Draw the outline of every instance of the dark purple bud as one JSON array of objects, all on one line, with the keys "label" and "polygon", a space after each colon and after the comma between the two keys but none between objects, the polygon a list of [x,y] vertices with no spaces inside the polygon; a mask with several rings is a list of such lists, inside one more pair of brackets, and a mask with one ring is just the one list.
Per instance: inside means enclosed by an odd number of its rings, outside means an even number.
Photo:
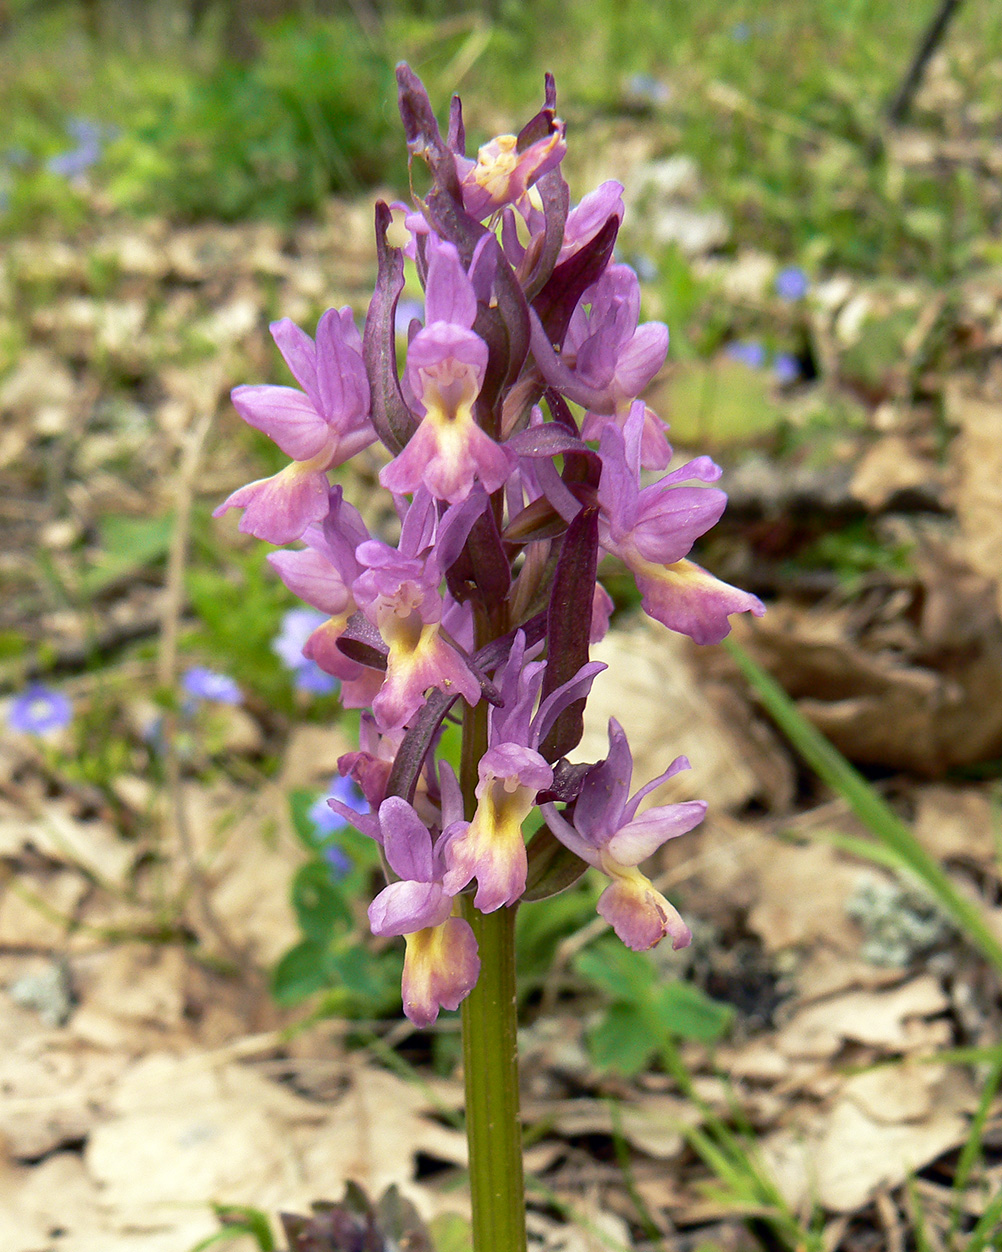
[{"label": "dark purple bud", "polygon": [[[581,510],[569,526],[556,567],[547,616],[547,667],[541,691],[541,700],[572,679],[588,661],[590,625],[598,556],[598,509],[590,507]],[[541,754],[551,762],[565,755],[577,745],[582,735],[585,699],[581,697],[562,711],[540,747]]]},{"label": "dark purple bud", "polygon": [[588,868],[588,864],[556,839],[547,826],[543,825],[530,840],[527,849],[528,868],[525,891],[522,896],[523,901],[541,900],[560,893],[577,882]]},{"label": "dark purple bud", "polygon": [[532,242],[538,252],[534,261],[531,254],[519,268],[524,275],[525,267],[531,266],[529,277],[523,279],[526,299],[530,301],[534,299],[551,278],[562,248],[569,211],[569,189],[559,169],[554,169],[542,176],[536,186],[542,200],[545,223],[543,234]]},{"label": "dark purple bud", "polygon": [[463,551],[447,571],[447,579],[450,592],[457,601],[465,601],[476,595],[489,611],[502,603],[507,596],[511,583],[510,566],[492,510],[488,508],[479,515],[470,532]]},{"label": "dark purple bud", "polygon": [[379,201],[375,212],[378,271],[375,289],[366,317],[363,338],[363,355],[372,397],[372,423],[384,444],[396,455],[405,447],[416,427],[416,422],[403,398],[397,374],[395,320],[397,302],[404,285],[404,262],[402,250],[389,246],[385,234],[392,218],[388,205]]},{"label": "dark purple bud", "polygon": [[550,343],[558,345],[563,343],[571,316],[585,291],[597,281],[610,262],[619,228],[619,218],[611,214],[601,230],[584,246],[555,268],[546,284],[535,298],[532,305],[546,331]]},{"label": "dark purple bud", "polygon": [[461,100],[458,95],[454,95],[451,100],[447,143],[449,148],[457,155],[462,157],[466,155],[465,140],[465,128],[463,120]]}]

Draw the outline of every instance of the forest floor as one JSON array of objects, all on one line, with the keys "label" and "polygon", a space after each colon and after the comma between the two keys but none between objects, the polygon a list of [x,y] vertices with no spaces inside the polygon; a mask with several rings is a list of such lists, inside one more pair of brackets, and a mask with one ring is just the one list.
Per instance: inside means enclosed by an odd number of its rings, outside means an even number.
[{"label": "forest floor", "polygon": [[[30,681],[57,688],[73,702],[72,722],[44,737],[6,725],[0,747],[0,1201],[5,1252],[183,1252],[221,1228],[213,1204],[303,1212],[355,1182],[374,1198],[396,1183],[437,1233],[440,1248],[461,1247],[464,1149],[452,1019],[421,1033],[379,1007],[314,1019],[311,1002],[280,1008],[269,989],[275,963],[302,938],[288,885],[307,855],[290,822],[290,794],[323,794],[351,737],[334,699],[295,692],[268,644],[290,603],[266,578],[256,548],[209,510],[268,461],[264,445],[240,426],[226,396],[237,382],[280,380],[266,321],[284,315],[310,327],[325,306],[364,308],[373,278],[370,198],[331,202],[324,219],[304,225],[181,226],[99,212],[72,236],[12,240],[0,284],[0,330],[20,346],[0,384],[0,680],[8,713]],[[677,1250],[791,1247],[811,1226],[828,1252],[905,1251],[922,1224],[928,1248],[956,1248],[1002,1185],[1002,1107],[985,1084],[998,1079],[998,976],[926,894],[893,867],[843,797],[824,791],[768,717],[724,648],[698,649],[622,610],[593,656],[609,663],[590,703],[582,759],[601,757],[610,714],[627,727],[641,782],[682,752],[693,762],[670,794],[710,802],[705,825],[664,850],[657,872],[696,934],[690,950],[656,958],[659,976],[684,978],[734,1011],[723,1039],[640,1042],[639,1063],[615,1014],[653,994],[649,986],[617,997],[579,962],[603,928],[581,913],[527,938],[527,960],[546,963],[526,993],[522,1058],[533,1247],[575,1252],[628,1247]],[[607,155],[579,183],[619,176],[638,226],[625,228],[626,260],[644,256],[651,228],[672,239],[674,285],[645,285],[646,317],[670,316],[686,283],[686,330],[648,401],[671,421],[677,451],[710,452],[723,464],[732,507],[700,560],[769,602],[763,621],[737,624],[735,637],[896,809],[1002,941],[1002,270],[990,254],[951,284],[830,272],[793,298],[777,290],[780,261],[743,247],[721,252],[727,224],[706,202],[694,164],[658,160],[636,118],[597,121],[587,150]],[[893,161],[966,164],[991,183],[1002,152],[909,130],[896,136]],[[195,661],[236,676],[243,703],[187,705],[171,697]],[[709,324],[726,327],[719,352],[686,351]],[[380,465],[372,451],[355,475],[364,498]]]}]

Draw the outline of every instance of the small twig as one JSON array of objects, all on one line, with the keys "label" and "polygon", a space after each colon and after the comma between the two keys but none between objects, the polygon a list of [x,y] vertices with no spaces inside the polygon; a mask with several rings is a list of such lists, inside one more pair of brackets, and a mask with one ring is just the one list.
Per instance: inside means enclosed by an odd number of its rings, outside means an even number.
[{"label": "small twig", "polygon": [[[157,684],[164,690],[172,690],[176,683],[179,629],[185,603],[184,579],[187,559],[196,480],[206,439],[212,424],[213,412],[208,409],[188,433],[181,450],[175,508],[175,525],[168,557],[161,621],[161,634],[157,665]],[[246,952],[237,945],[215,912],[200,868],[190,827],[182,783],[180,759],[176,750],[177,712],[169,706],[163,716],[163,745],[167,798],[165,821],[168,832],[168,844],[179,847],[184,862],[187,886],[191,889],[205,927],[216,939],[226,959],[242,972],[251,988],[260,981]]]},{"label": "small twig", "polygon": [[941,0],[938,10],[922,37],[902,82],[886,110],[887,121],[893,127],[901,125],[907,117],[914,99],[923,80],[928,64],[945,35],[950,22],[960,7],[962,0]]}]

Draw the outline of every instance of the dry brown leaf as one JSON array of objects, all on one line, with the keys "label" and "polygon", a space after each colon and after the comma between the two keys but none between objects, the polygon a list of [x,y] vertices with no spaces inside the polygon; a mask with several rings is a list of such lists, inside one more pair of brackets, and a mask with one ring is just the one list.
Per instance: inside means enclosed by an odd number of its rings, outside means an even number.
[{"label": "dry brown leaf", "polygon": [[338,758],[354,749],[346,735],[337,727],[324,727],[306,724],[295,727],[289,738],[282,763],[281,786],[288,789],[299,787],[326,787],[338,772]]},{"label": "dry brown leaf", "polygon": [[15,949],[55,950],[62,947],[77,915],[80,903],[88,889],[88,883],[81,875],[70,871],[55,870],[48,873],[14,873],[0,889],[0,946]]},{"label": "dry brown leaf", "polygon": [[971,1092],[959,1071],[940,1065],[904,1062],[877,1067],[852,1076],[841,1087],[841,1097],[852,1101],[874,1121],[889,1123],[923,1120],[947,1099],[955,1101],[959,1109],[961,1091]]},{"label": "dry brown leaf", "polygon": [[[851,760],[902,768],[927,777],[939,777],[952,766],[968,765],[994,755],[1002,744],[1002,629],[993,616],[988,622],[982,610],[985,584],[966,586],[953,577],[949,587],[954,608],[968,624],[966,639],[932,639],[917,633],[903,615],[906,605],[894,609],[895,629],[881,646],[881,630],[874,630],[873,651],[860,642],[851,608],[803,610],[795,606],[774,605],[766,619],[753,625],[738,623],[734,630],[758,661],[780,681],[803,713]],[[932,650],[939,653],[936,669],[908,661],[909,652],[917,657]],[[933,601],[934,587],[924,584]],[[978,623],[978,632],[972,633],[970,623]],[[910,604],[914,593],[904,592]]]},{"label": "dry brown leaf", "polygon": [[135,848],[120,837],[111,825],[99,820],[83,821],[75,817],[64,804],[52,800],[39,818],[3,821],[0,825],[0,856],[17,857],[29,846],[50,860],[78,866],[99,880],[119,887],[124,884],[135,857]]},{"label": "dry brown leaf", "polygon": [[850,493],[875,513],[883,509],[896,495],[921,488],[925,493],[942,477],[937,461],[916,452],[913,442],[893,433],[880,439],[869,448],[856,468],[850,486]]},{"label": "dry brown leaf", "polygon": [[[720,810],[740,805],[761,792],[757,772],[749,761],[745,743],[715,711],[701,689],[688,640],[654,623],[642,623],[611,631],[602,642],[591,648],[591,658],[609,665],[595,680],[586,708],[584,736],[572,755],[573,760],[596,761],[608,755],[608,719],[614,715],[626,731],[634,756],[634,779],[636,787],[662,772],[676,755],[688,755],[693,768],[675,777],[669,785],[671,799],[703,798]],[[659,792],[653,803],[666,802],[667,787]]]},{"label": "dry brown leaf", "polygon": [[993,865],[997,855],[991,803],[984,791],[970,787],[937,786],[919,788],[916,799],[915,834],[924,847],[938,860],[963,859],[985,866]]},{"label": "dry brown leaf", "polygon": [[84,1138],[99,1119],[101,1103],[122,1069],[124,1056],[95,1051],[80,1046],[60,1032],[31,1033],[18,1044],[5,1049],[0,1057],[0,1138],[11,1156],[20,1159],[38,1158],[64,1144]]},{"label": "dry brown leaf", "polygon": [[[853,1212],[867,1203],[879,1188],[899,1186],[908,1176],[965,1140],[968,1131],[965,1111],[971,1096],[965,1079],[942,1070],[934,1083],[933,1098],[920,1119],[889,1120],[890,1104],[879,1118],[866,1111],[848,1085],[829,1114],[815,1115],[796,1129],[785,1129],[765,1139],[760,1151],[789,1205],[801,1209],[814,1199],[833,1212]],[[909,1102],[899,1090],[899,1107],[907,1111]]]},{"label": "dry brown leaf", "polygon": [[975,569],[993,580],[996,586],[997,604],[1002,614],[1002,438],[1002,403],[997,395],[989,394],[973,381],[962,377],[949,380],[945,389],[946,416],[949,423],[960,429],[950,449],[956,477],[952,500],[966,540],[967,559]]},{"label": "dry brown leaf", "polygon": [[809,1005],[799,1011],[777,1034],[775,1044],[784,1054],[792,1057],[821,1058],[836,1055],[844,1042],[849,1040],[893,1051],[907,1051],[932,1048],[948,1043],[951,1036],[950,1024],[944,1020],[929,1020],[949,1008],[949,1000],[935,977],[927,973],[892,990],[878,991],[853,991]]},{"label": "dry brown leaf", "polygon": [[78,959],[74,965],[75,981],[82,1003],[71,1020],[70,1027],[76,1035],[97,1042],[101,1018],[117,1025],[122,1033],[116,1037],[128,1047],[129,1028],[136,1025],[152,1026],[162,1033],[180,1029],[184,1021],[186,969],[186,956],[176,947],[121,943],[103,952],[92,953]]},{"label": "dry brown leaf", "polygon": [[695,1124],[701,1116],[693,1103],[677,1097],[646,1094],[641,1103],[619,1103],[613,1110],[608,1101],[583,1099],[530,1102],[523,1110],[524,1118],[531,1123],[545,1122],[555,1133],[568,1137],[597,1133],[606,1135],[621,1134],[625,1140],[649,1156],[665,1160],[677,1157],[682,1150],[685,1140],[678,1126]]},{"label": "dry brown leaf", "polygon": [[411,1182],[416,1152],[459,1163],[465,1160],[465,1137],[422,1116],[428,1099],[413,1087],[385,1072],[356,1067],[350,1088],[333,1107],[305,1100],[247,1067],[197,1054],[183,1058],[162,1054],[144,1058],[125,1072],[108,1098],[109,1118],[92,1131],[85,1155],[88,1171],[101,1186],[101,1200],[109,1223],[119,1230],[168,1226],[178,1213],[215,1202],[254,1205],[267,1211],[306,1209],[314,1199],[339,1195],[349,1178],[373,1194],[395,1181],[428,1213],[435,1207],[424,1189]]},{"label": "dry brown leaf", "polygon": [[[212,789],[192,784],[184,788],[184,805],[199,872],[207,886],[213,912],[227,934],[230,943],[261,966],[270,966],[300,938],[289,899],[288,884],[305,854],[290,829],[286,793],[278,788],[266,788],[251,797],[237,788],[220,785]],[[171,852],[180,865],[187,861],[179,847]],[[215,942],[208,932],[202,936],[207,943]],[[274,889],[262,890],[262,884],[272,884]]]},{"label": "dry brown leaf", "polygon": [[798,846],[774,839],[764,846],[765,853],[757,867],[757,902],[748,914],[748,924],[761,938],[766,949],[773,952],[821,941],[845,952],[854,952],[859,946],[859,931],[847,916],[845,904],[860,881],[860,869],[844,860],[834,849],[821,842]]},{"label": "dry brown leaf", "polygon": [[[464,1165],[468,1156],[465,1136],[459,1131],[444,1127],[423,1116],[430,1106],[422,1091],[383,1070],[359,1067],[353,1073],[351,1088],[339,1099],[330,1114],[326,1133],[313,1136],[303,1152],[304,1169],[310,1177],[329,1180],[324,1185],[330,1190],[332,1180],[354,1179],[369,1194],[379,1194],[394,1182],[413,1199],[413,1157],[419,1151],[440,1160]],[[427,1196],[415,1200],[427,1213]]]}]

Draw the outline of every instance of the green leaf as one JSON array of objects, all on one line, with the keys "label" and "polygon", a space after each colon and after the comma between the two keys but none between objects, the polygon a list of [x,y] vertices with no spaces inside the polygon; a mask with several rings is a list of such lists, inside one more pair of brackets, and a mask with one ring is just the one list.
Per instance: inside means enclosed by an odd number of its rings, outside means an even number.
[{"label": "green leaf", "polygon": [[248,1235],[255,1239],[261,1252],[275,1252],[275,1243],[267,1215],[261,1210],[248,1206],[213,1205],[217,1217],[223,1225],[223,1229],[199,1242],[190,1252],[195,1252]]},{"label": "green leaf", "polygon": [[726,1034],[733,1020],[734,1012],[733,1007],[713,1001],[699,988],[688,982],[674,981],[660,988],[649,1002],[647,1010],[651,1018],[667,1033],[702,1042],[713,1042]]},{"label": "green leaf", "polygon": [[93,595],[115,582],[164,557],[169,549],[173,527],[173,519],[170,515],[158,518],[107,515],[98,523],[101,545],[98,557],[81,579],[82,590],[88,595]]},{"label": "green leaf", "polygon": [[659,1047],[660,1035],[642,1009],[631,1003],[622,1002],[611,1006],[597,1026],[588,1032],[587,1039],[592,1060],[597,1069],[604,1071],[612,1070],[628,1077],[641,1071]]},{"label": "green leaf", "polygon": [[472,1252],[472,1230],[469,1220],[459,1214],[453,1213],[444,1213],[432,1219],[428,1226],[436,1252]]},{"label": "green leaf", "polygon": [[350,926],[352,919],[351,913],[338,887],[332,882],[329,869],[325,863],[319,860],[313,860],[303,865],[293,879],[292,892],[292,901],[300,928],[309,940],[322,945],[329,943],[338,923]]},{"label": "green leaf", "polygon": [[568,849],[554,837],[547,825],[543,824],[530,839],[527,848],[528,872],[526,888],[522,898],[525,903],[550,898],[565,890],[579,880],[588,868],[587,863]]},{"label": "green leaf", "polygon": [[306,788],[296,788],[290,792],[288,798],[290,817],[294,832],[308,851],[315,854],[318,846],[318,842],[316,827],[310,815],[310,811],[316,799],[316,793]]},{"label": "green leaf", "polygon": [[271,980],[272,995],[279,1006],[287,1007],[298,1003],[326,986],[329,966],[329,954],[325,945],[305,940],[285,953],[272,971]]},{"label": "green leaf", "polygon": [[329,971],[330,979],[363,1001],[377,1014],[391,992],[394,998],[398,996],[401,965],[397,949],[388,950],[378,957],[361,946],[353,945],[330,954]]},{"label": "green leaf", "polygon": [[578,974],[607,994],[613,1001],[622,1002],[643,1003],[651,993],[657,980],[657,973],[651,961],[645,954],[633,952],[616,941],[610,941],[598,944],[576,956],[574,967]]}]

